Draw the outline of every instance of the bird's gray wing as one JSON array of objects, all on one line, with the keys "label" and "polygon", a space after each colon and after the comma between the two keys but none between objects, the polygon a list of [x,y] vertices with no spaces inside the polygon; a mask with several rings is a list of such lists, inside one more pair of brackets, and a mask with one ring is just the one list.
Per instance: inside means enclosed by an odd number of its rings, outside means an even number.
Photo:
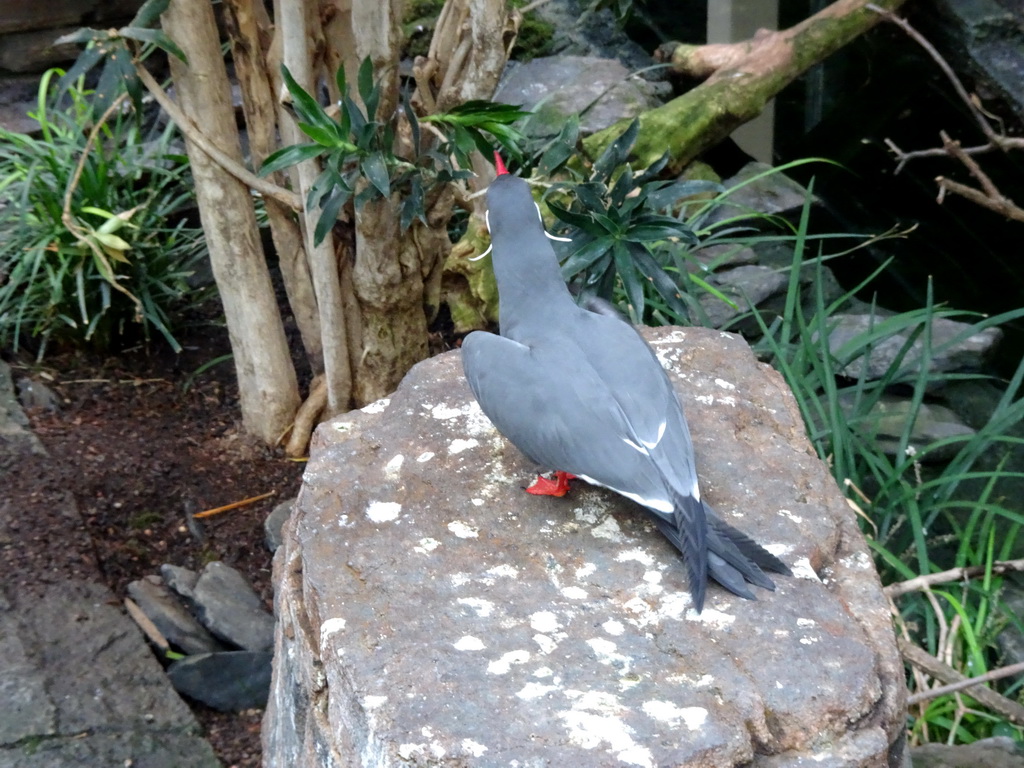
[{"label": "bird's gray wing", "polygon": [[587,361],[614,396],[628,423],[637,445],[646,451],[668,485],[678,494],[701,500],[691,438],[680,402],[665,371],[651,348],[631,325],[615,318],[583,312],[574,319],[578,324],[576,334],[581,338],[600,338],[602,343],[585,347]]},{"label": "bird's gray wing", "polygon": [[[663,506],[672,502],[658,472],[644,455],[629,446],[629,426],[606,387],[584,361],[573,358],[569,350],[554,355],[498,335],[475,331],[465,338],[462,347],[463,366],[468,381],[482,409],[501,433],[534,462],[546,469],[557,469],[592,478],[600,484],[627,494],[643,495]],[[556,377],[552,372],[564,371],[566,376]]]},{"label": "bird's gray wing", "polygon": [[501,433],[534,462],[546,468],[566,471],[622,494],[672,522],[687,563],[692,593],[702,596],[707,577],[706,521],[701,503],[667,485],[663,473],[632,428],[616,397],[580,351],[572,345],[541,344],[532,346],[494,334],[474,332],[463,341],[462,352],[464,371],[480,406]]}]

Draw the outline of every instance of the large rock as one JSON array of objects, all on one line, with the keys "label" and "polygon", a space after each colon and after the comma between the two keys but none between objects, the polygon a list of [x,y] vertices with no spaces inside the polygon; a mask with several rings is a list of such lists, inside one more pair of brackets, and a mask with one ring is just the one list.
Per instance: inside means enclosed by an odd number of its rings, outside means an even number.
[{"label": "large rock", "polygon": [[874,766],[902,764],[906,688],[885,599],[853,514],[806,440],[795,402],[779,377],[736,336],[706,329],[654,329],[644,331],[673,377],[688,411],[705,492],[719,512],[792,565],[795,576],[776,578],[778,590],[748,602],[712,586],[703,614],[694,614],[681,559],[634,504],[581,483],[564,499],[530,496],[520,490],[531,478],[531,465],[491,428],[464,384],[458,352],[442,355],[415,366],[392,399],[321,425],[296,506],[275,559],[277,625],[274,678],[263,730],[265,766],[521,765]]},{"label": "large rock", "polygon": [[557,134],[568,117],[580,113],[582,134],[590,134],[607,127],[622,119],[632,118],[659,104],[651,84],[639,78],[631,77],[631,72],[618,61],[596,57],[563,55],[535,59],[529,62],[509,67],[495,95],[495,101],[522,106],[533,112],[526,129],[533,134],[546,136]]},{"label": "large rock", "polygon": [[[851,378],[882,379],[895,363],[915,328],[906,328],[888,332],[871,346],[869,355],[862,354],[863,340],[868,338],[886,323],[887,318],[867,313],[855,314],[836,314],[831,319],[833,325],[829,333],[829,345],[831,353],[842,359],[854,351],[861,353],[846,364],[841,373]],[[931,342],[929,370],[934,373],[976,371],[982,368],[1003,336],[1001,329],[989,328],[973,333],[969,324],[936,316],[931,323]],[[901,372],[919,372],[924,349],[923,332],[914,341],[902,360]],[[936,380],[928,384],[937,386],[940,381]]]}]

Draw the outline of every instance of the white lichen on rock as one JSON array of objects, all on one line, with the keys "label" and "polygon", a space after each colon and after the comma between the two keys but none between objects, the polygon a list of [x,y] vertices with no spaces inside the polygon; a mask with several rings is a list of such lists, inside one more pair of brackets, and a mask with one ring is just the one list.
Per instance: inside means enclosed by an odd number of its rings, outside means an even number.
[{"label": "white lichen on rock", "polygon": [[528,662],[531,656],[530,652],[523,650],[515,650],[504,653],[500,658],[489,663],[487,669],[488,673],[498,675],[503,675],[509,672],[513,664],[522,664]]},{"label": "white lichen on rock", "polygon": [[459,520],[454,520],[447,524],[448,530],[456,536],[460,538],[478,538],[478,529],[474,526]]},{"label": "white lichen on rock", "polygon": [[648,716],[665,723],[676,729],[681,723],[686,726],[690,731],[694,731],[701,727],[707,719],[708,711],[701,707],[679,707],[673,702],[661,700],[650,700],[642,703],[642,709]]},{"label": "white lichen on rock", "polygon": [[366,515],[371,521],[379,523],[384,522],[389,522],[397,519],[402,509],[402,505],[396,502],[373,501],[366,507]]},{"label": "white lichen on rock", "polygon": [[462,651],[474,651],[483,650],[485,647],[484,643],[477,637],[466,635],[461,638],[453,644],[456,649]]},{"label": "white lichen on rock", "polygon": [[465,439],[458,438],[451,441],[448,446],[448,450],[449,454],[456,455],[461,453],[469,449],[479,446],[479,442],[475,438]]}]

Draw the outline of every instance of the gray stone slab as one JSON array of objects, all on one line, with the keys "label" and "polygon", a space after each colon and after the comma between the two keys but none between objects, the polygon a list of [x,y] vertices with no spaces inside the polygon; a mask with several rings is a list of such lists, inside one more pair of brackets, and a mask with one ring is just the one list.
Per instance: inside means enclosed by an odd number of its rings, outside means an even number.
[{"label": "gray stone slab", "polygon": [[25,453],[45,455],[45,451],[39,440],[29,428],[29,422],[22,409],[15,391],[9,366],[0,359],[0,471],[7,469]]},{"label": "gray stone slab", "polygon": [[173,690],[135,625],[121,612],[111,591],[100,585],[76,580],[49,586],[34,594],[14,596],[0,614],[0,653],[5,661],[0,678],[0,766],[120,766],[129,761],[132,766],[218,766],[209,744],[199,736],[199,727],[190,710]]},{"label": "gray stone slab", "polygon": [[712,585],[703,614],[693,612],[682,559],[637,506],[606,491],[577,483],[565,499],[534,497],[522,492],[534,469],[484,418],[463,380],[458,352],[442,355],[415,366],[391,399],[339,417],[318,428],[298,501],[275,559],[277,634],[275,678],[262,731],[267,766],[394,766],[411,764],[609,766],[899,766],[905,725],[905,682],[885,598],[855,518],[828,471],[809,446],[795,402],[778,374],[758,361],[740,338],[710,329],[644,329],[687,408],[704,493],[722,516],[784,559],[795,576],[774,576],[777,592],[757,591],[758,601],[743,601]]},{"label": "gray stone slab", "polygon": [[220,768],[220,764],[209,745],[199,737],[152,728],[148,730],[135,730],[125,733],[95,733],[63,738],[31,740],[16,748],[0,750],[0,768],[121,768],[127,766],[131,768]]},{"label": "gray stone slab", "polygon": [[616,59],[563,55],[536,58],[531,61],[510,67],[504,76],[494,98],[499,102],[519,105],[534,112],[526,126],[527,131],[540,135],[556,135],[569,116],[585,111],[581,116],[581,132],[589,135],[621,120],[634,117],[659,103],[650,84],[640,78],[631,78],[629,70]]},{"label": "gray stone slab", "polygon": [[161,576],[166,584],[181,596],[190,600],[194,598],[194,589],[199,577],[199,574],[187,568],[170,564],[163,564],[160,569]]},{"label": "gray stone slab", "polygon": [[267,547],[271,552],[275,552],[280,545],[281,541],[281,531],[285,522],[291,514],[294,505],[295,499],[289,499],[275,506],[264,522],[265,542]]},{"label": "gray stone slab", "polygon": [[0,614],[0,657],[3,661],[0,676],[0,746],[7,746],[35,736],[51,735],[56,733],[56,708],[46,693],[46,676],[32,658],[25,646],[18,617],[6,610]]},{"label": "gray stone slab", "polygon": [[968,745],[927,744],[910,750],[913,768],[1024,768],[1024,747],[1009,737],[994,737],[980,740]]}]

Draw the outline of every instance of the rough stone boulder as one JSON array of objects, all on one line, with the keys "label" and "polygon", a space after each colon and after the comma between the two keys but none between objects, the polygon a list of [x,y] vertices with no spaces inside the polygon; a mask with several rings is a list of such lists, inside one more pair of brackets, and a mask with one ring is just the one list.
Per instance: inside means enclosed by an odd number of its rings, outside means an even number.
[{"label": "rough stone boulder", "polygon": [[705,496],[721,514],[792,565],[794,577],[776,577],[777,592],[757,591],[758,601],[741,600],[712,585],[703,614],[693,612],[683,562],[637,505],[579,482],[564,499],[523,494],[533,467],[492,428],[471,397],[455,351],[414,367],[392,398],[326,423],[318,429],[304,483],[275,559],[277,625],[274,679],[263,731],[265,765],[274,767],[439,765],[508,766],[880,766],[901,764],[906,689],[886,602],[854,515],[805,439],[797,408],[782,380],[735,335],[698,329],[644,330],[672,376],[687,410]]}]

